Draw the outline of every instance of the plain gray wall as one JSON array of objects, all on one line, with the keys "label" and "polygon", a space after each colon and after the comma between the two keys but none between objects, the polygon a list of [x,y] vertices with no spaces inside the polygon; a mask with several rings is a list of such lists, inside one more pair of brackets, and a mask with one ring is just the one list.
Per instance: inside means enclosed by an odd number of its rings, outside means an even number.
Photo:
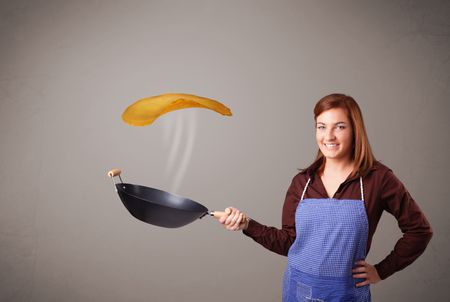
[{"label": "plain gray wall", "polygon": [[[215,210],[234,204],[261,222],[279,227],[285,193],[292,177],[313,160],[316,150],[312,109],[317,100],[330,92],[343,92],[356,97],[363,111],[370,140],[377,158],[390,166],[411,192],[432,223],[435,234],[426,252],[411,266],[372,287],[374,301],[444,301],[449,295],[449,166],[450,7],[448,1],[76,1],[0,1],[0,301],[279,301],[286,258],[269,252],[240,233],[228,232],[209,217],[179,229],[157,228],[133,219],[125,210],[105,173],[113,167],[122,168],[124,181],[161,188],[196,200]],[[119,118],[124,109],[137,99],[167,92],[192,93],[220,100],[232,109],[234,115],[227,118],[205,109],[181,110],[165,115],[149,127],[129,127]],[[373,264],[383,259],[401,235],[393,218],[385,213],[375,236],[369,259]]]}]

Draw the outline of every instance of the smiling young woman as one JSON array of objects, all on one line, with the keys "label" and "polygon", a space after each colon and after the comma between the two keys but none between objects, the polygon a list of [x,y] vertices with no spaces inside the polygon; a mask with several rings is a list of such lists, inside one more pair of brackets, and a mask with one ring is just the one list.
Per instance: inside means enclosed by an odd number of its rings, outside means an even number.
[{"label": "smiling young woman", "polygon": [[364,123],[360,108],[356,102],[352,97],[338,94],[331,94],[319,100],[314,109],[314,116],[316,123],[316,141],[319,148],[316,160],[320,165],[317,171],[324,185],[329,197],[332,197],[337,190],[340,184],[343,183],[348,176],[353,176],[357,173],[364,175],[373,164],[374,159],[365,129]]},{"label": "smiling young woman", "polygon": [[[432,236],[432,229],[424,214],[401,182],[388,167],[375,160],[367,136],[360,108],[352,97],[342,94],[331,94],[319,100],[314,109],[314,116],[316,128],[316,141],[319,148],[316,159],[312,164],[294,177],[286,195],[283,210],[281,229],[261,224],[231,206],[225,210],[226,215],[219,220],[227,230],[243,230],[245,234],[266,248],[279,254],[289,256],[283,283],[283,302],[306,301],[323,301],[330,302],[347,301],[370,302],[371,298],[369,285],[383,280],[414,262],[423,252]],[[384,210],[391,213],[397,220],[403,235],[394,247],[392,252],[380,262],[374,265],[367,263],[365,259],[369,251],[374,233]]]},{"label": "smiling young woman", "polygon": [[[375,160],[374,156],[372,152],[366,132],[361,111],[355,100],[350,96],[339,94],[330,94],[319,100],[314,109],[314,115],[317,125],[319,116],[328,117],[337,111],[340,112],[339,118],[346,120],[345,128],[352,132],[351,135],[352,139],[350,153],[350,157],[354,164],[355,168],[352,172],[352,176],[358,172],[363,176],[365,176],[373,165]],[[325,155],[319,145],[319,149],[316,160],[321,163],[318,171],[323,171],[325,163],[323,159]]]}]

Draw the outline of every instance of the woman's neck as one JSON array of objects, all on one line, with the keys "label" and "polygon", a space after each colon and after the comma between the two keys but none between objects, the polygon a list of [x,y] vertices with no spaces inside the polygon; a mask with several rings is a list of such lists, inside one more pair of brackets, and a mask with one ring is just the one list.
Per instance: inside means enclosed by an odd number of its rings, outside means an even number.
[{"label": "woman's neck", "polygon": [[349,160],[328,160],[330,159],[326,160],[322,176],[333,175],[348,175],[353,171],[354,167],[354,165],[353,161]]}]

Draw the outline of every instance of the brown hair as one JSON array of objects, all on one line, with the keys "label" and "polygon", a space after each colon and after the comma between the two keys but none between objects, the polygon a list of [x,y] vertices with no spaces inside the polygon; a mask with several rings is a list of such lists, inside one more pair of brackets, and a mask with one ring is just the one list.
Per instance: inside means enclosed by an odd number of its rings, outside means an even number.
[{"label": "brown hair", "polygon": [[[351,176],[355,176],[358,171],[361,176],[365,176],[373,166],[375,159],[371,149],[365,128],[362,113],[356,101],[352,97],[347,95],[334,93],[326,96],[319,100],[315,106],[314,111],[314,119],[316,120],[319,115],[325,111],[335,108],[341,108],[345,110],[350,121],[353,131],[353,145],[351,158],[354,162],[354,169],[351,174]],[[325,164],[324,156],[319,148],[315,162],[316,163],[320,162],[319,172],[322,172],[324,168]]]}]

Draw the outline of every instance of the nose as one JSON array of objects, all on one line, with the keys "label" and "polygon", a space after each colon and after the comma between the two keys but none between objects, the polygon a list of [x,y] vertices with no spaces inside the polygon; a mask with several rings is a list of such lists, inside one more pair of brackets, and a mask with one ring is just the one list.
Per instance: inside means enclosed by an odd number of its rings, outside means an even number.
[{"label": "nose", "polygon": [[325,132],[325,137],[327,141],[333,140],[335,139],[335,135],[333,129],[327,129],[326,134]]}]

